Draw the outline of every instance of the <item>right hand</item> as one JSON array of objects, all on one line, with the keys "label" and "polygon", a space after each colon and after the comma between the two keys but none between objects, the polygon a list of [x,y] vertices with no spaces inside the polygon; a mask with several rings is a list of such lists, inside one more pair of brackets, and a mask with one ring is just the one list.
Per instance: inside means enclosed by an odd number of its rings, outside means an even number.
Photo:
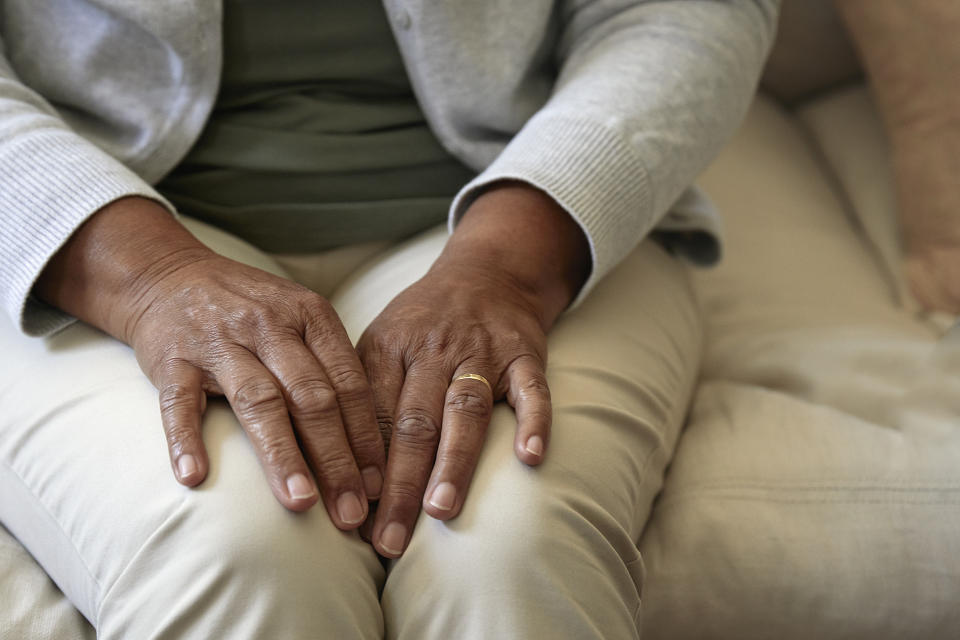
[{"label": "right hand", "polygon": [[207,394],[224,394],[252,442],[275,497],[294,512],[309,509],[318,500],[318,490],[335,525],[347,531],[360,525],[368,514],[367,500],[379,497],[385,464],[384,448],[375,417],[372,395],[359,359],[329,302],[298,284],[220,256],[200,244],[159,205],[144,199],[125,199],[104,208],[85,224],[56,256],[37,284],[39,295],[132,345],[141,367],[159,390],[162,420],[175,475],[181,483],[192,487],[204,480],[209,464],[200,432]]}]

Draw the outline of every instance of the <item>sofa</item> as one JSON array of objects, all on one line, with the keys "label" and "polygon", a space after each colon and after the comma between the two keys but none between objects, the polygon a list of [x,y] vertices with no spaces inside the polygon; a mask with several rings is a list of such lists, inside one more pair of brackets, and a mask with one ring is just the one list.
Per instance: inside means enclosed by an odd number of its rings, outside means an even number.
[{"label": "sofa", "polygon": [[[960,350],[960,329],[952,330],[955,318],[924,314],[914,305],[901,277],[895,202],[883,129],[851,49],[828,1],[792,0],[784,5],[780,35],[759,93],[740,131],[698,182],[725,216],[726,240],[722,265],[711,269],[689,268],[707,335],[701,376],[687,421],[640,544],[646,572],[642,596],[642,629],[644,638],[872,638],[951,638],[960,635]],[[0,527],[0,638],[67,640],[96,637],[93,630],[16,540]]]}]

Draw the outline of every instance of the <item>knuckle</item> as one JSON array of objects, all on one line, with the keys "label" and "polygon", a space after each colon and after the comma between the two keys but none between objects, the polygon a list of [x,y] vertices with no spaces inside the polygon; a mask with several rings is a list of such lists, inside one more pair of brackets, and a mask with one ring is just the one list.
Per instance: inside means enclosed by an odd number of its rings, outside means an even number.
[{"label": "knuckle", "polygon": [[166,430],[166,436],[169,448],[178,451],[194,443],[198,438],[197,432],[190,426],[177,424],[169,426]]},{"label": "knuckle", "polygon": [[431,416],[418,412],[400,416],[395,423],[393,436],[395,440],[414,445],[434,445],[440,438],[440,424]]},{"label": "knuckle", "polygon": [[380,354],[384,353],[389,354],[393,354],[396,350],[396,346],[400,341],[401,336],[405,335],[401,325],[396,325],[392,326],[377,326],[376,330],[368,329],[365,333],[367,349]]},{"label": "knuckle", "polygon": [[333,311],[333,307],[326,298],[308,290],[300,301],[301,307],[306,314],[311,317],[324,316]]},{"label": "knuckle", "polygon": [[331,383],[336,390],[338,396],[350,398],[355,398],[365,396],[369,389],[367,378],[361,371],[353,368],[345,368],[341,370],[330,372]]},{"label": "knuckle", "polygon": [[233,403],[236,410],[246,416],[251,416],[283,408],[283,396],[279,388],[272,381],[264,380],[253,380],[242,383],[236,390],[233,399]]},{"label": "knuckle", "polygon": [[550,391],[546,379],[541,375],[536,375],[527,379],[520,385],[519,390],[521,397],[526,398],[531,398],[542,397],[548,399],[550,398]]},{"label": "knuckle", "polygon": [[519,328],[511,327],[500,332],[498,336],[500,343],[506,346],[509,350],[514,352],[523,350],[528,345],[529,341],[526,335]]},{"label": "knuckle", "polygon": [[447,405],[450,410],[454,412],[466,415],[470,417],[483,418],[489,416],[492,408],[489,401],[478,393],[466,390],[459,390],[449,392],[447,399]]},{"label": "knuckle", "polygon": [[378,411],[376,417],[379,430],[383,443],[385,449],[389,449],[394,425],[394,419],[392,414],[388,414],[384,412]]},{"label": "knuckle", "polygon": [[382,431],[385,427],[388,430],[393,429],[393,412],[377,407],[377,424],[379,424]]},{"label": "knuckle", "polygon": [[379,429],[364,425],[364,428],[353,428],[349,430],[349,440],[352,448],[358,452],[368,455],[372,452],[382,451],[383,447],[383,443]]},{"label": "knuckle", "polygon": [[438,454],[437,461],[437,465],[443,468],[445,474],[460,474],[467,470],[472,469],[476,460],[477,452],[468,450],[463,448],[451,448]]},{"label": "knuckle", "polygon": [[309,293],[299,300],[299,310],[303,324],[307,327],[311,327],[315,331],[322,335],[328,332],[330,327],[330,322],[336,319],[337,315],[334,309],[327,299],[312,292],[307,292]]},{"label": "knuckle", "polygon": [[313,379],[302,379],[289,384],[287,390],[294,408],[302,413],[319,414],[328,414],[338,409],[336,395],[333,389],[324,381]]},{"label": "knuckle", "polygon": [[449,351],[454,340],[449,330],[433,330],[426,334],[423,339],[423,351],[433,358],[438,358]]},{"label": "knuckle", "polygon": [[381,433],[386,432],[388,433],[392,431],[394,424],[394,417],[392,412],[377,408],[376,413],[376,420],[380,428]]},{"label": "knuckle", "polygon": [[159,390],[159,401],[162,414],[168,414],[197,403],[199,390],[185,384],[179,383],[172,383],[165,386]]},{"label": "knuckle", "polygon": [[352,480],[357,476],[356,464],[351,456],[343,452],[329,453],[313,461],[317,474],[324,479],[324,484],[331,487],[331,481],[335,481],[337,486],[348,484],[352,484]]},{"label": "knuckle", "polygon": [[183,369],[192,365],[188,354],[188,350],[185,346],[185,340],[180,340],[176,340],[164,345],[155,345],[155,353],[157,356],[157,368],[162,380],[168,381],[171,384],[183,379]]},{"label": "knuckle", "polygon": [[378,432],[375,439],[371,439],[358,443],[351,443],[352,458],[358,470],[372,465],[381,468],[385,465],[385,448]]},{"label": "knuckle", "polygon": [[243,307],[235,311],[236,323],[239,327],[250,329],[259,329],[272,325],[276,315],[271,308],[257,304]]},{"label": "knuckle", "polygon": [[421,487],[414,481],[398,478],[391,481],[387,493],[392,500],[401,504],[419,504],[423,498],[425,487]]},{"label": "knuckle", "polygon": [[549,405],[544,405],[540,406],[528,407],[524,412],[524,418],[531,421],[543,424],[549,424],[552,418],[552,412]]},{"label": "knuckle", "polygon": [[272,468],[282,469],[291,467],[296,464],[301,456],[298,448],[292,438],[287,438],[275,433],[266,433],[261,435],[261,441],[262,459],[265,466]]},{"label": "knuckle", "polygon": [[470,335],[469,342],[470,346],[479,353],[488,353],[492,352],[495,341],[493,335],[484,328],[479,328]]}]

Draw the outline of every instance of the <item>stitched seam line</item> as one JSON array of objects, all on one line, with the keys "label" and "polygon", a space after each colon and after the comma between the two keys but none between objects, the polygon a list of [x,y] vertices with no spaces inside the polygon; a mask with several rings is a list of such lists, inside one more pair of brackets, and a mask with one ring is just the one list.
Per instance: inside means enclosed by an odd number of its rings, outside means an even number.
[{"label": "stitched seam line", "polygon": [[706,491],[693,494],[665,498],[658,506],[659,510],[675,506],[685,501],[710,500],[742,501],[763,502],[783,504],[875,504],[928,506],[933,505],[953,505],[960,504],[960,492],[953,496],[937,496],[933,493],[925,492],[921,493],[922,499],[912,500],[902,492],[896,496],[871,498],[867,497],[845,496],[840,494],[829,496],[789,497],[774,495],[770,492],[763,491],[752,494],[744,493],[717,491]]},{"label": "stitched seam line", "polygon": [[890,484],[889,480],[883,481],[867,479],[862,480],[848,479],[840,483],[825,480],[821,481],[813,480],[798,482],[767,480],[746,480],[730,479],[726,480],[705,481],[681,485],[671,491],[688,493],[696,491],[718,491],[738,489],[760,491],[877,491],[902,492],[929,492],[960,491],[960,485],[956,481],[942,484],[928,483],[909,485],[906,480],[902,485]]}]

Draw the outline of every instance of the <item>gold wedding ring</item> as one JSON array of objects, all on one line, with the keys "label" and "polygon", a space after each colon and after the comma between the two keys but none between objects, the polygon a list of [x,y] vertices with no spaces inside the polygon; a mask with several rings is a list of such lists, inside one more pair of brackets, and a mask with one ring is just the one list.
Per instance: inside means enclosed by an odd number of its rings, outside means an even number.
[{"label": "gold wedding ring", "polygon": [[458,376],[452,381],[454,382],[465,379],[476,380],[481,382],[486,385],[492,395],[492,387],[488,380],[481,375],[473,373],[466,373]]}]

